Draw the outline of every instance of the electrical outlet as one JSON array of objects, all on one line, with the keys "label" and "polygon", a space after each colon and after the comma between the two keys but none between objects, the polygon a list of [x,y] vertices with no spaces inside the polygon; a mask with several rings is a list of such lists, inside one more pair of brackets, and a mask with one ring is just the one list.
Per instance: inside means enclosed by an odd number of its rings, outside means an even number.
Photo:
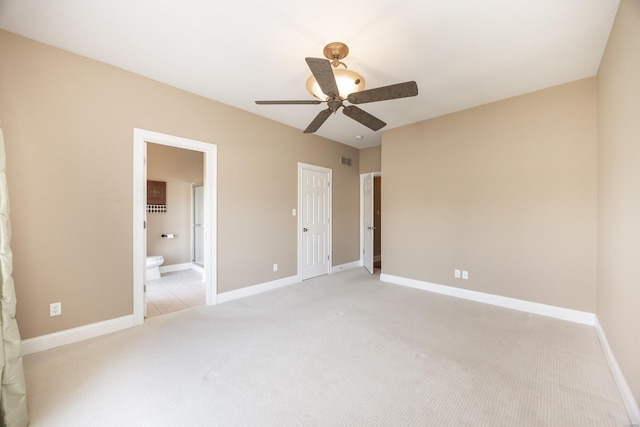
[{"label": "electrical outlet", "polygon": [[278,271],[278,264],[276,263],[277,264],[273,264],[273,271],[276,272]]},{"label": "electrical outlet", "polygon": [[50,317],[57,316],[61,315],[61,302],[58,302],[50,304]]},{"label": "electrical outlet", "polygon": [[469,276],[469,275],[468,271],[462,271],[462,279],[464,280],[468,280]]},{"label": "electrical outlet", "polygon": [[461,276],[461,270],[457,269],[455,269],[454,272],[454,277],[456,278],[460,278]]}]

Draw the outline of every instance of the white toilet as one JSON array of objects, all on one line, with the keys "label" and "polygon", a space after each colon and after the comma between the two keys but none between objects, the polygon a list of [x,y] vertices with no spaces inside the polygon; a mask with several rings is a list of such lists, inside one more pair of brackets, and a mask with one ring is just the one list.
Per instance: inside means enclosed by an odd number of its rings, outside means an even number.
[{"label": "white toilet", "polygon": [[159,266],[163,264],[164,260],[163,256],[146,256],[146,281],[153,280],[161,279],[161,275],[159,270]]}]

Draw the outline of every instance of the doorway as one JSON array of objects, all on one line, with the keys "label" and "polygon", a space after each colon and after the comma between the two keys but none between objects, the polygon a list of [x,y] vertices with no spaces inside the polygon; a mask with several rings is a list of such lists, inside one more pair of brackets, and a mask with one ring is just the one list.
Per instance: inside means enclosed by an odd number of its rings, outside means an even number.
[{"label": "doorway", "polygon": [[374,234],[373,251],[374,271],[381,270],[382,266],[381,247],[381,191],[382,178],[379,174],[374,176],[374,195],[373,199],[374,205],[373,213],[374,219]]},{"label": "doorway", "polygon": [[382,175],[380,172],[361,174],[360,185],[361,214],[360,229],[361,256],[360,265],[364,266],[370,274],[380,272],[382,268],[381,243],[382,237],[381,219],[382,215],[381,202],[381,193]]},{"label": "doorway", "polygon": [[[205,304],[206,294],[204,283],[204,260],[202,252],[199,266],[193,262],[193,227],[194,215],[199,212],[199,222],[203,221],[204,215],[202,203],[195,205],[201,209],[194,211],[193,188],[200,188],[201,201],[203,201],[204,156],[202,152],[147,142],[147,224],[147,247],[146,256],[161,257],[160,264],[152,273],[148,269],[145,281],[145,321],[151,318]],[[163,202],[159,205],[149,205],[150,193],[152,200],[159,192],[160,196],[155,198]]]},{"label": "doorway", "polygon": [[216,304],[217,286],[216,242],[217,238],[216,228],[217,224],[216,210],[217,198],[216,186],[217,176],[217,146],[213,144],[136,128],[134,129],[133,148],[134,171],[133,178],[133,305],[134,325],[144,324],[145,296],[146,255],[147,224],[146,201],[146,188],[147,174],[146,155],[147,143],[151,143],[202,152],[204,156],[204,188],[203,192],[204,218],[203,228],[204,232],[204,277],[207,306]]},{"label": "doorway", "polygon": [[331,250],[332,246],[331,239],[331,212],[332,194],[331,190],[332,170],[324,167],[298,163],[298,184],[299,188],[298,205],[298,273],[300,281],[331,273]]}]

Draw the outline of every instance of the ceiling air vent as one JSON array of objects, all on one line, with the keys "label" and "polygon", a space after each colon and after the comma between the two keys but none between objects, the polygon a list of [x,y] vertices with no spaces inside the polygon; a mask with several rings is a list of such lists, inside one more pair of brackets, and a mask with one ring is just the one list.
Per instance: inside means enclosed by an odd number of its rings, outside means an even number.
[{"label": "ceiling air vent", "polygon": [[344,165],[351,166],[352,164],[352,159],[341,156],[341,164]]}]

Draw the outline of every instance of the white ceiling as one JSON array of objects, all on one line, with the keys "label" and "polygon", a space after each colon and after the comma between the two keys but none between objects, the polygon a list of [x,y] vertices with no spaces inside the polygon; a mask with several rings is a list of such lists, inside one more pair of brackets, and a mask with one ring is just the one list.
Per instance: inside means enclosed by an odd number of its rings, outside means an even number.
[{"label": "white ceiling", "polygon": [[321,57],[324,46],[329,42],[342,41],[350,47],[350,54],[343,62],[366,77],[367,89],[415,79],[420,94],[416,97],[359,105],[388,124],[383,130],[374,132],[338,112],[327,120],[316,134],[360,148],[379,144],[381,131],[532,91],[596,75],[620,0],[349,0],[324,0],[318,3],[295,0],[232,0],[224,2],[209,0],[55,0],[0,0],[0,28],[110,64],[303,130],[325,105],[257,106],[253,100],[312,99],[304,85],[310,73],[304,57]]}]

